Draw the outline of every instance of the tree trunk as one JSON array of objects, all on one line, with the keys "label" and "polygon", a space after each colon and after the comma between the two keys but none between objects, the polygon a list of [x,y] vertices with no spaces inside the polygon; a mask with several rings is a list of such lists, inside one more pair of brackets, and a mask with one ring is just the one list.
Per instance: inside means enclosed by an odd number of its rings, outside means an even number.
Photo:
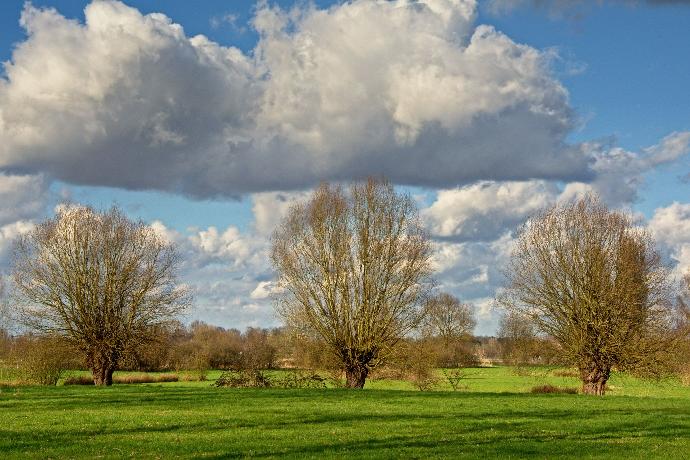
[{"label": "tree trunk", "polygon": [[364,386],[366,378],[368,374],[368,370],[366,367],[358,366],[353,366],[345,368],[346,378],[346,387],[352,389],[362,389]]},{"label": "tree trunk", "polygon": [[112,366],[102,365],[92,367],[92,373],[95,386],[108,386],[112,385],[112,378],[114,370]]},{"label": "tree trunk", "polygon": [[582,381],[582,393],[592,395],[602,396],[605,394],[606,384],[610,375],[610,369],[595,367],[588,367],[584,368],[580,368],[580,372]]}]

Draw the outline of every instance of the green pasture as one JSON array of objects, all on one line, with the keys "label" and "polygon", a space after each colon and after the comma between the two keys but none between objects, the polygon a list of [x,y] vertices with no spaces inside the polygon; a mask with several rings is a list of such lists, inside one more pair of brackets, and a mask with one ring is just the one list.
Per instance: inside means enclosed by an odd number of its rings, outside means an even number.
[{"label": "green pasture", "polygon": [[0,387],[0,458],[231,458],[235,457],[354,458],[517,458],[531,456],[546,458],[689,458],[690,449],[690,388],[681,386],[678,381],[647,382],[623,375],[614,375],[608,395],[602,398],[579,395],[529,394],[533,385],[578,386],[575,378],[554,376],[554,368],[515,369],[498,367],[466,369],[462,384],[467,388],[453,393],[447,383],[430,392],[415,391],[406,381],[371,380],[362,392],[337,389],[316,390],[246,389],[213,388],[210,382],[180,382],[156,384],[116,385],[105,389],[90,386]]}]

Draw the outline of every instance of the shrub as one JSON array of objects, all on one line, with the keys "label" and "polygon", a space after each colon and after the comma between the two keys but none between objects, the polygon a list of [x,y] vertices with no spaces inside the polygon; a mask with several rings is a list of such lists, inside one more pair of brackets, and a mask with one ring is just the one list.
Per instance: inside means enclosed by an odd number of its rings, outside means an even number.
[{"label": "shrub", "polygon": [[463,390],[467,389],[468,387],[464,385],[460,385],[461,381],[465,376],[461,369],[442,369],[442,372],[447,381],[450,385],[454,391]]},{"label": "shrub", "polygon": [[44,385],[56,385],[63,371],[70,367],[72,353],[66,343],[57,338],[26,336],[19,341],[11,359],[19,372],[19,380],[25,383]]},{"label": "shrub", "polygon": [[283,377],[270,377],[262,371],[256,370],[242,370],[238,371],[228,371],[223,373],[214,384],[217,387],[244,388],[274,388],[297,389],[326,389],[328,378],[323,377],[315,373],[308,373],[301,371],[293,371],[285,373]]},{"label": "shrub", "polygon": [[577,388],[567,387],[559,387],[547,384],[546,385],[536,386],[531,389],[531,393],[540,394],[577,394],[578,392]]},{"label": "shrub", "polygon": [[266,374],[258,370],[241,370],[239,371],[226,371],[218,378],[214,384],[217,387],[244,388],[267,388],[272,386],[270,380]]},{"label": "shrub", "polygon": [[315,373],[307,373],[299,371],[295,371],[293,372],[288,372],[283,378],[278,380],[273,383],[273,386],[282,388],[309,389],[323,389],[327,388],[326,381],[327,379]]}]

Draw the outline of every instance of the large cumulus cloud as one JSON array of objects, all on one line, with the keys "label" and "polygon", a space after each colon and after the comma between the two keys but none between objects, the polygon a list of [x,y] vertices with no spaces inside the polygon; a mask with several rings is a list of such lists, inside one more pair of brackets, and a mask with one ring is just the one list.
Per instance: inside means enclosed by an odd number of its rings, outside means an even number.
[{"label": "large cumulus cloud", "polygon": [[29,37],[15,48],[0,85],[0,167],[6,170],[43,173],[70,183],[173,191],[199,197],[239,195],[245,192],[302,188],[324,179],[334,180],[384,173],[397,183],[444,186],[473,182],[480,179],[585,179],[592,176],[591,159],[563,141],[575,122],[564,87],[549,73],[550,54],[515,42],[489,26],[474,26],[476,6],[474,0],[377,1],[359,0],[325,9],[308,8],[286,11],[265,6],[259,8],[253,23],[261,38],[251,54],[215,43],[202,36],[187,37],[181,27],[162,14],[144,14],[119,2],[103,0],[87,5],[84,24],[62,17],[56,10],[26,7],[20,20]]}]

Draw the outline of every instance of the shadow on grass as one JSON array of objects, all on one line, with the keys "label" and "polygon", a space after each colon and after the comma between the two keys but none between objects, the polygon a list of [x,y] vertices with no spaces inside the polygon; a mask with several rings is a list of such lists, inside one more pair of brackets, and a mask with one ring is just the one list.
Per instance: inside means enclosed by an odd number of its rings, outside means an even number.
[{"label": "shadow on grass", "polygon": [[[544,395],[497,393],[412,392],[392,390],[351,391],[347,390],[272,390],[159,387],[121,387],[111,388],[30,388],[19,391],[17,395],[0,394],[0,410],[3,414],[3,423],[0,427],[0,452],[8,455],[61,456],[63,446],[86,445],[99,446],[121,440],[135,450],[145,438],[164,445],[174,439],[183,439],[181,449],[187,449],[200,438],[214,438],[216,442],[195,447],[198,454],[227,457],[234,452],[239,456],[316,456],[322,454],[342,456],[356,452],[358,456],[386,456],[386,452],[395,452],[397,456],[453,456],[457,454],[499,456],[563,456],[620,454],[626,449],[641,453],[651,445],[674,445],[690,438],[690,406],[687,399],[654,399],[627,397],[597,398],[578,395]],[[46,446],[55,446],[56,451],[45,453]]]}]

